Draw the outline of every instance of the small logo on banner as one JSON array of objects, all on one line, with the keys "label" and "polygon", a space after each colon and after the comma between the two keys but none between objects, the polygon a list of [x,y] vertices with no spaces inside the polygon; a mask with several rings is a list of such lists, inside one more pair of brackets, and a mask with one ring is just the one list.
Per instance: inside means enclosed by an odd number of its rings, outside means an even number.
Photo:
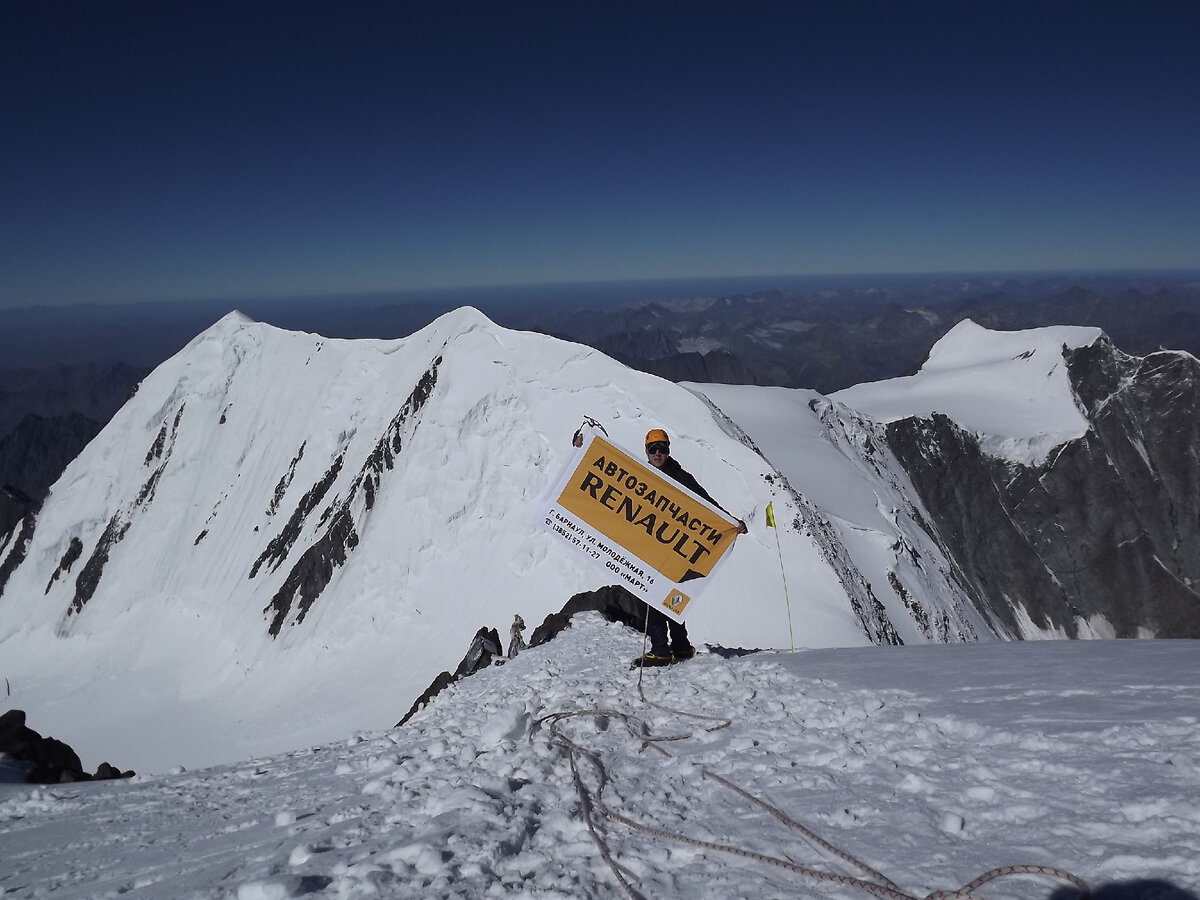
[{"label": "small logo on banner", "polygon": [[690,601],[690,597],[679,590],[672,590],[662,604],[676,614],[681,614]]}]

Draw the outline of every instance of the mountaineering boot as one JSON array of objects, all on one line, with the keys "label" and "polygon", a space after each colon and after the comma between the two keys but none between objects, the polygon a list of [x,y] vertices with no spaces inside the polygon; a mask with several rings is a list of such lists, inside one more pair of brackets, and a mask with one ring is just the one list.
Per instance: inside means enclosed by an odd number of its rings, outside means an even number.
[{"label": "mountaineering boot", "polygon": [[675,659],[669,651],[664,654],[651,651],[632,661],[631,668],[661,667],[670,665]]},{"label": "mountaineering boot", "polygon": [[696,653],[695,648],[689,644],[681,647],[673,647],[671,653],[672,657],[675,662],[681,661],[693,658]]}]

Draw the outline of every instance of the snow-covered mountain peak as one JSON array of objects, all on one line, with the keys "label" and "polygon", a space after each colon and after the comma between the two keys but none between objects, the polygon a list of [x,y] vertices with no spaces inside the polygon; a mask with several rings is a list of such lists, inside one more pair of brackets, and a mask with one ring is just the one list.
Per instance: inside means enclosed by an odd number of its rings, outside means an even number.
[{"label": "snow-covered mountain peak", "polygon": [[969,319],[964,319],[951,328],[942,338],[935,343],[919,372],[926,374],[1005,364],[1012,361],[1030,360],[1038,353],[1060,358],[1062,347],[1075,348],[1089,346],[1102,337],[1103,333],[1100,328],[1080,326],[1054,326],[1012,331],[995,331],[980,325]]},{"label": "snow-covered mountain peak", "polygon": [[234,309],[217,321],[209,330],[222,328],[226,329],[230,329],[247,324],[255,324],[256,320],[251,317],[240,310]]},{"label": "snow-covered mountain peak", "polygon": [[[227,761],[300,747],[395,723],[442,670],[454,670],[481,626],[503,629],[516,612],[533,626],[573,596],[617,582],[566,550],[541,527],[542,497],[572,453],[570,437],[586,415],[602,422],[610,440],[635,452],[649,428],[666,428],[674,455],[724,508],[750,525],[687,618],[693,641],[735,647],[790,648],[963,641],[1046,632],[1040,607],[984,592],[945,535],[980,533],[946,513],[954,504],[914,485],[914,471],[940,484],[947,463],[978,457],[1004,468],[1006,461],[979,454],[969,428],[991,452],[1027,457],[1086,428],[1067,376],[1066,344],[1072,376],[1094,354],[1094,405],[1128,381],[1089,329],[1049,329],[1003,335],[966,323],[947,337],[918,375],[823,397],[815,392],[735,385],[678,385],[630,369],[589,348],[542,335],[505,330],[470,308],[454,311],[401,340],[341,340],[283,330],[231,313],[154,371],[57,483],[42,508],[0,539],[0,652],[13,706],[36,712],[40,728],[69,737],[82,753],[143,771]],[[1113,415],[1157,390],[1185,411],[1191,375],[1156,366],[1157,376],[1104,408]],[[952,415],[959,426],[937,419],[949,439],[891,442],[891,432],[930,410]],[[959,475],[962,508],[976,513],[996,492],[991,470]],[[1114,452],[1168,453],[1171,441],[1132,445],[1119,427],[1108,444]],[[1187,625],[1149,615],[1120,626],[1183,634]],[[1120,531],[1104,532],[1113,547],[1139,545]]]},{"label": "snow-covered mountain peak", "polygon": [[[673,454],[729,511],[752,525],[690,619],[694,639],[736,646],[840,646],[940,638],[916,618],[962,599],[948,586],[928,611],[909,607],[918,586],[893,595],[877,585],[917,578],[892,552],[872,555],[868,578],[846,554],[826,517],[701,399],[678,385],[630,369],[589,348],[541,335],[505,330],[469,307],[449,313],[409,337],[393,340],[339,340],[282,330],[233,313],[213,325],[155,371],[58,481],[34,523],[0,547],[0,651],[12,683],[13,703],[51,715],[47,726],[139,769],[235,759],[394,723],[441,670],[454,668],[480,625],[503,626],[516,613],[535,624],[574,595],[612,582],[556,545],[535,517],[542,497],[571,451],[570,437],[586,414],[602,422],[613,442],[636,449],[650,427],[670,431]],[[230,729],[223,710],[233,696],[257,712],[216,758],[210,741],[197,756],[198,732]],[[173,715],[183,697],[189,714],[148,750],[142,723]],[[982,620],[962,609],[950,612],[941,639],[977,634]],[[782,571],[775,536],[764,534],[762,511],[772,501],[787,551]],[[132,692],[138,703],[116,711],[102,699]],[[782,576],[805,589],[787,605]]]},{"label": "snow-covered mountain peak", "polygon": [[1087,432],[1088,425],[1073,393],[1062,350],[1090,346],[1103,336],[1101,329],[1076,326],[1057,326],[1009,332],[992,331],[966,319],[950,330],[933,348],[918,374],[848,388],[830,396],[881,423],[941,412],[965,430],[976,434],[982,449],[992,455],[1027,464],[1040,464],[1052,449]]}]

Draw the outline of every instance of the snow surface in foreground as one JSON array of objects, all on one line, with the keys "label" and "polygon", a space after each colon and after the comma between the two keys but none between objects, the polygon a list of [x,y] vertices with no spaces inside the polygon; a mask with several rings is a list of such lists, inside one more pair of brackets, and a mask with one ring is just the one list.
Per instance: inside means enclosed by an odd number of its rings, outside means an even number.
[{"label": "snow surface in foreground", "polygon": [[[731,726],[707,733],[704,722],[643,704],[626,662],[641,650],[641,636],[591,614],[550,643],[451,687],[405,727],[258,761],[118,782],[41,787],[0,785],[0,888],[21,897],[616,897],[624,895],[589,834],[565,757],[532,722],[552,712],[606,709],[610,714],[563,719],[563,732],[596,755],[608,779],[601,798],[622,815],[651,827],[781,858],[799,866],[860,876],[727,787],[704,776],[705,770],[730,780],[917,896],[957,888],[994,866],[1029,863],[1067,870],[1094,885],[1121,882],[1108,897],[1189,897],[1200,882],[1200,733],[1194,702],[1200,683],[1200,644],[1184,641],[1009,643],[763,653],[728,659],[712,654],[644,676],[646,698],[673,708],[731,717]],[[604,819],[593,809],[597,829],[637,892],[647,897],[867,897],[863,889],[804,877],[785,869],[659,837]],[[991,899],[1068,897],[1054,880],[1021,876],[996,880],[980,893]],[[641,717],[655,734],[689,736],[663,745],[670,759],[632,739],[619,714]],[[1159,878],[1176,889],[1161,895],[1130,883]],[[597,772],[584,762],[581,777],[594,789]]]}]

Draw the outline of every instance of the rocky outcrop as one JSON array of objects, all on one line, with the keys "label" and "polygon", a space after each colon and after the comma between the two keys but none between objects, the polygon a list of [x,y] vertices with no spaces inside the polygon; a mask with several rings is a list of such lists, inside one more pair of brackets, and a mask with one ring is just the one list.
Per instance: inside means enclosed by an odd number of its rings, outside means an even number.
[{"label": "rocky outcrop", "polygon": [[888,444],[906,468],[937,533],[960,566],[980,611],[1003,633],[1017,638],[1053,634],[1067,636],[1200,638],[1200,363],[1189,354],[1160,352],[1141,358],[1124,355],[1105,338],[1090,346],[1063,352],[1077,401],[1091,425],[1085,436],[1058,447],[1042,465],[1030,466],[985,455],[975,438],[941,414],[891,423],[886,430]]},{"label": "rocky outcrop", "polygon": [[37,510],[36,506],[30,506],[15,528],[7,534],[0,534],[0,593],[2,593],[11,575],[25,559],[28,548],[36,528]]},{"label": "rocky outcrop", "polygon": [[[597,611],[609,620],[623,624],[639,632],[644,630],[646,605],[629,591],[617,584],[573,595],[558,612],[547,615],[541,624],[533,630],[528,647],[538,646],[551,640],[568,627],[573,616],[581,612]],[[500,657],[502,649],[498,632],[494,628],[482,627],[476,634],[468,651],[454,673],[442,671],[398,723],[396,727],[402,726],[446,687],[490,665],[495,657]]]},{"label": "rocky outcrop", "polygon": [[576,594],[567,601],[560,611],[547,615],[541,624],[533,630],[529,643],[530,647],[538,646],[551,640],[569,626],[571,618],[578,613],[588,611],[599,611],[606,619],[625,625],[641,633],[645,628],[647,605],[621,585],[608,585],[595,590]]},{"label": "rocky outcrop", "polygon": [[0,438],[0,519],[0,534],[9,531],[26,512],[41,501],[50,487],[66,467],[100,431],[101,424],[79,413],[69,413],[46,417],[32,414],[25,416],[12,432]]},{"label": "rocky outcrop", "polygon": [[[540,625],[533,630],[528,646],[532,648],[549,642],[570,626],[573,617],[582,612],[598,612],[610,621],[627,626],[640,634],[645,628],[647,604],[620,585],[608,585],[594,590],[573,595],[558,612],[548,614]],[[495,629],[483,627],[476,634],[466,656],[453,674],[447,671],[441,672],[426,690],[413,704],[396,727],[400,727],[448,686],[490,665],[501,653],[499,634]]]},{"label": "rocky outcrop", "polygon": [[413,704],[395,727],[401,727],[414,715],[423,708],[439,693],[452,684],[490,665],[494,659],[501,656],[501,647],[499,635],[496,629],[484,626],[477,631],[467,652],[453,674],[446,670],[438,674],[429,687]]},{"label": "rocky outcrop", "polygon": [[[169,425],[165,419],[142,464],[149,472],[131,506],[117,510],[110,518],[103,533],[80,572],[71,604],[67,611],[67,618],[79,614],[95,593],[109,560],[112,549],[125,538],[138,511],[152,502],[159,482],[169,462],[177,440],[186,404],[181,404]],[[68,550],[72,564],[81,551],[72,545]],[[67,563],[65,556],[60,568]]]},{"label": "rocky outcrop", "polygon": [[0,753],[18,761],[26,769],[25,778],[26,783],[51,784],[95,780],[103,780],[133,777],[134,771],[121,771],[107,762],[101,763],[94,775],[85,772],[77,754],[69,745],[51,737],[44,737],[26,725],[26,713],[22,710],[12,709],[0,716]]}]

